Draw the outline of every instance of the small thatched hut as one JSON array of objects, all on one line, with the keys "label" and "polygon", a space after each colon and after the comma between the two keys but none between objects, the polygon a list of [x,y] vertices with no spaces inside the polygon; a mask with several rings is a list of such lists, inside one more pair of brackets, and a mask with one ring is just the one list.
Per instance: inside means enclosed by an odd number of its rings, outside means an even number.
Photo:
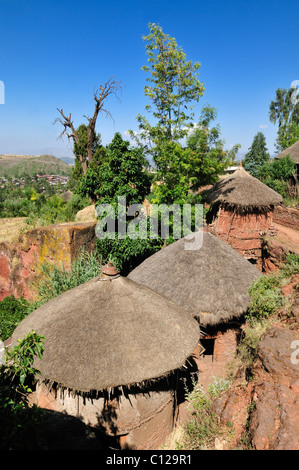
[{"label": "small thatched hut", "polygon": [[275,156],[275,159],[283,158],[284,157],[288,155],[289,155],[292,160],[294,161],[295,165],[295,171],[293,176],[294,180],[294,182],[297,192],[298,195],[299,193],[299,140],[292,145]]},{"label": "small thatched hut", "polygon": [[199,342],[200,331],[197,322],[186,311],[157,293],[126,278],[117,275],[105,277],[101,276],[62,294],[36,310],[23,320],[14,331],[11,341],[11,348],[31,330],[45,336],[43,360],[36,358],[34,365],[41,373],[41,380],[36,389],[35,403],[42,407],[78,416],[87,424],[101,427],[108,435],[117,436],[122,445],[134,448],[155,448],[162,443],[173,428],[177,401],[177,381],[180,374],[186,375],[186,366]]},{"label": "small thatched hut", "polygon": [[[200,342],[205,350],[201,359],[199,370],[203,370],[203,358],[208,362],[215,362],[222,364],[230,360],[235,354],[238,336],[243,317],[248,308],[250,300],[247,292],[249,285],[261,274],[256,268],[228,245],[208,232],[203,232],[202,247],[196,251],[185,249],[186,239],[181,239],[166,247],[148,258],[143,262],[128,275],[130,279],[153,289],[187,310],[197,319],[204,335]],[[205,379],[199,374],[200,381]]]},{"label": "small thatched hut", "polygon": [[275,206],[283,202],[282,197],[276,192],[257,179],[253,177],[240,165],[236,171],[231,175],[219,180],[212,188],[208,190],[205,197],[206,202],[210,204],[210,208],[207,215],[207,219],[211,232],[224,241],[229,244],[251,262],[257,265],[257,267],[262,271],[262,237],[267,231],[272,223],[273,211]]}]

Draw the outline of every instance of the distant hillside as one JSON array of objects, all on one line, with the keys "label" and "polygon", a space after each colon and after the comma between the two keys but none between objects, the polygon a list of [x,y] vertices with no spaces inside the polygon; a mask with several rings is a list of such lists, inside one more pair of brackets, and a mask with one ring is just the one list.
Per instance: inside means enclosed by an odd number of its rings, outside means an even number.
[{"label": "distant hillside", "polygon": [[30,175],[37,174],[51,174],[69,176],[72,170],[71,166],[59,159],[51,155],[43,155],[39,156],[27,155],[4,155],[0,155],[0,177],[8,176],[13,177],[21,176],[24,172]]},{"label": "distant hillside", "polygon": [[59,157],[59,159],[66,163],[70,165],[74,165],[75,161],[75,159],[70,157]]}]

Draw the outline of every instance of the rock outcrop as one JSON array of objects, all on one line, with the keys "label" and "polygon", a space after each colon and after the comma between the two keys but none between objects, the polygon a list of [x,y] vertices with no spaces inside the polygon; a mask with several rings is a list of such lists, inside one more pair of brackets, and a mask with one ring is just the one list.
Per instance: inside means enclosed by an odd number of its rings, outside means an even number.
[{"label": "rock outcrop", "polygon": [[96,222],[58,224],[54,225],[32,229],[21,235],[16,243],[4,242],[0,243],[0,302],[7,296],[12,295],[16,297],[23,297],[30,300],[34,300],[35,296],[34,280],[40,275],[40,265],[46,261],[48,261],[56,265],[63,265],[65,269],[69,269],[72,262],[83,248],[89,251],[94,250],[96,241],[95,230]]},{"label": "rock outcrop", "polygon": [[214,401],[214,409],[220,418],[220,422],[225,426],[229,424],[234,431],[232,438],[221,443],[221,448],[241,448],[248,447],[255,450],[299,450],[299,326],[298,322],[299,312],[299,295],[298,292],[288,316],[288,320],[272,325],[259,341],[256,358],[250,369],[251,381],[245,381],[243,373],[236,377],[234,385]]}]

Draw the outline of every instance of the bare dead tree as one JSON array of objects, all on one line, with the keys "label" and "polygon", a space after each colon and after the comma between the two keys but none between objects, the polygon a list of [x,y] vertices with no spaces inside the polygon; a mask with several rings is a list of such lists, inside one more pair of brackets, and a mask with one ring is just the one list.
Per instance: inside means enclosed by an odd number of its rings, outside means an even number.
[{"label": "bare dead tree", "polygon": [[[112,78],[110,78],[104,85],[100,85],[98,89],[94,93],[93,99],[95,104],[94,107],[94,112],[91,118],[84,115],[88,122],[87,129],[87,154],[79,154],[78,156],[84,176],[88,166],[88,162],[92,164],[93,155],[92,151],[95,133],[95,127],[99,113],[102,113],[109,117],[112,117],[110,111],[104,107],[105,102],[110,95],[114,95],[119,100],[117,93],[121,88],[120,83]],[[73,139],[74,143],[79,143],[79,137],[71,119],[71,114],[68,116],[64,115],[63,109],[56,108],[61,116],[54,121],[54,124],[58,122],[64,127],[59,137],[61,138],[65,136],[69,139]]]}]

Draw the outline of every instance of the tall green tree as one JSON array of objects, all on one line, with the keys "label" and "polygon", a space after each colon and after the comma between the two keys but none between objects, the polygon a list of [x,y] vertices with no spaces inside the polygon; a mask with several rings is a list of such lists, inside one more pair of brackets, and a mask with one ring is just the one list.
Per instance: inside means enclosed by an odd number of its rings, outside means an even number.
[{"label": "tall green tree", "polygon": [[254,137],[252,144],[245,156],[243,163],[245,169],[250,172],[253,177],[258,177],[259,168],[270,160],[270,156],[267,149],[266,142],[266,138],[262,132],[258,132]]},{"label": "tall green tree", "polygon": [[148,65],[141,68],[148,74],[147,83],[144,89],[145,95],[150,99],[150,104],[146,106],[146,110],[151,114],[156,123],[152,124],[143,116],[138,114],[137,118],[142,137],[149,140],[154,147],[160,146],[166,141],[170,142],[179,140],[187,134],[187,126],[191,123],[194,116],[192,109],[192,105],[198,102],[204,91],[204,87],[203,83],[199,81],[198,76],[199,63],[194,64],[186,59],[186,55],[182,48],[178,46],[175,39],[164,33],[161,27],[153,23],[149,23],[149,34],[142,37],[146,43],[146,50],[148,58]]},{"label": "tall green tree", "polygon": [[224,141],[221,137],[221,130],[219,125],[212,125],[217,116],[216,109],[207,104],[202,108],[199,121],[187,138],[185,146],[177,142],[169,142],[164,144],[156,155],[157,168],[154,187],[154,202],[168,204],[183,204],[194,199],[191,193],[196,191],[201,186],[215,183],[219,177],[229,165],[233,163],[240,145],[236,145],[230,150],[224,150]]},{"label": "tall green tree", "polygon": [[217,113],[216,109],[207,103],[201,110],[199,122],[187,139],[187,147],[191,152],[189,160],[191,165],[190,172],[191,189],[197,190],[199,186],[215,183],[227,167],[235,162],[236,156],[240,148],[240,144],[235,144],[230,150],[224,149],[225,145],[225,141],[221,137],[221,128],[219,124],[214,125],[213,122],[217,118]]},{"label": "tall green tree", "polygon": [[[97,248],[99,256],[105,261],[111,259],[122,272],[125,275],[136,265],[148,256],[152,254],[160,248],[162,243],[161,240],[150,239],[150,235],[148,230],[145,238],[136,236],[135,238],[131,237],[127,230],[130,224],[134,219],[136,214],[127,214],[128,208],[134,204],[143,204],[146,195],[149,194],[152,178],[147,169],[147,164],[141,148],[137,147],[131,147],[128,141],[123,140],[120,133],[116,133],[112,141],[107,148],[108,162],[102,166],[100,177],[95,193],[97,200],[96,205],[105,204],[109,204],[113,210],[113,215],[115,222],[115,238],[104,237],[97,240]],[[119,223],[120,219],[125,220],[126,232],[124,236],[119,234],[120,230]],[[124,207],[120,206],[121,214],[119,211],[119,197],[126,197],[126,203]],[[149,225],[149,219],[145,220],[148,229]],[[90,173],[88,169],[86,176]]]},{"label": "tall green tree", "polygon": [[281,151],[287,148],[294,143],[299,140],[299,100],[294,99],[294,88],[287,89],[279,88],[276,91],[275,99],[271,101],[269,108],[269,120],[274,124],[278,124],[278,129],[277,133],[276,146],[277,150]]},{"label": "tall green tree", "polygon": [[146,160],[140,148],[131,147],[129,141],[124,140],[118,131],[114,136],[112,141],[107,148],[107,154],[108,162],[102,168],[98,187],[96,193],[99,203],[117,203],[119,196],[126,196],[128,206],[135,203],[143,203],[145,196],[150,192],[151,179],[150,175],[146,168]]},{"label": "tall green tree", "polygon": [[289,155],[282,158],[272,159],[262,165],[258,168],[258,172],[257,177],[263,182],[270,187],[282,195],[283,198],[293,197],[292,191],[289,185],[289,181],[294,177],[295,171],[295,162],[291,159]]}]

